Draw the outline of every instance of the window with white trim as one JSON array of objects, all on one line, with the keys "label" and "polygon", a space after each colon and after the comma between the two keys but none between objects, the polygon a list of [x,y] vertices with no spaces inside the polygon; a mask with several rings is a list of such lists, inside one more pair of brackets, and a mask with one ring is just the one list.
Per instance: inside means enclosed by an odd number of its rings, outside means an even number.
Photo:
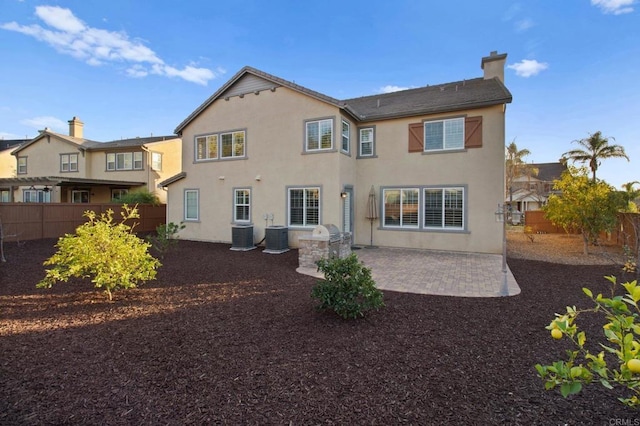
[{"label": "window with white trim", "polygon": [[249,189],[234,189],[234,222],[250,222],[251,217],[250,216],[251,210],[250,212],[251,190]]},{"label": "window with white trim", "polygon": [[419,188],[395,188],[393,189],[383,189],[383,198],[384,202],[383,207],[384,226],[388,227],[419,228]]},{"label": "window with white trim", "polygon": [[0,189],[0,202],[10,202],[11,196],[11,191],[7,189]]},{"label": "window with white trim", "polygon": [[464,188],[424,188],[424,228],[454,229],[463,229],[464,225]]},{"label": "window with white trim", "polygon": [[374,156],[375,151],[374,148],[375,135],[374,134],[374,127],[367,128],[363,128],[359,129],[359,146],[358,157],[367,157]]},{"label": "window with white trim", "polygon": [[224,132],[206,135],[195,136],[195,157],[196,161],[234,158],[242,158],[246,156],[246,133],[243,129],[238,131]]},{"label": "window with white trim", "polygon": [[320,224],[320,187],[301,187],[299,188],[288,188],[288,225],[294,227],[312,227]]},{"label": "window with white trim", "polygon": [[430,151],[460,149],[464,149],[464,136],[465,120],[463,116],[458,118],[430,121],[424,122],[424,142],[425,140],[424,151]]},{"label": "window with white trim", "polygon": [[151,155],[152,170],[157,171],[162,171],[162,153],[156,152],[152,152]]},{"label": "window with white trim", "polygon": [[18,161],[17,173],[20,174],[26,174],[27,172],[27,157],[25,156],[21,156],[23,157],[18,157],[17,161]]},{"label": "window with white trim", "polygon": [[23,202],[28,203],[47,203],[51,202],[51,192],[40,189],[30,189],[26,190],[23,190]]},{"label": "window with white trim", "polygon": [[342,143],[341,148],[343,152],[348,153],[350,152],[350,123],[345,120],[342,120]]},{"label": "window with white trim", "polygon": [[60,172],[78,172],[78,154],[60,154]]},{"label": "window with white trim", "polygon": [[136,170],[143,170],[143,152],[121,152],[119,153],[106,153],[106,163],[107,171]]},{"label": "window with white trim", "polygon": [[322,119],[324,120],[307,121],[305,124],[305,151],[316,151],[329,150],[333,149],[333,119]]},{"label": "window with white trim", "polygon": [[184,190],[184,221],[195,221],[199,220],[199,190]]}]

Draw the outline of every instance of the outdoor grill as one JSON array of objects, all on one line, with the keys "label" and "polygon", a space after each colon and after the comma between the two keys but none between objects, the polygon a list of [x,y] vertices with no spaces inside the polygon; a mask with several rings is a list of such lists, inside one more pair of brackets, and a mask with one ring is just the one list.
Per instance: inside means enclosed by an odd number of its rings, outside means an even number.
[{"label": "outdoor grill", "polygon": [[329,257],[339,257],[340,251],[340,245],[342,241],[342,235],[339,229],[335,225],[331,224],[323,224],[315,227],[312,233],[312,237],[321,237],[328,238],[329,244]]}]

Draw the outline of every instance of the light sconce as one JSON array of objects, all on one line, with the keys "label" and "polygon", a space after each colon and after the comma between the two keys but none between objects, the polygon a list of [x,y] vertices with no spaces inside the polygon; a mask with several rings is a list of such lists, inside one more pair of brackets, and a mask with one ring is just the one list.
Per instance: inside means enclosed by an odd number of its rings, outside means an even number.
[{"label": "light sconce", "polygon": [[347,193],[345,192],[341,192],[340,195],[341,198],[345,199],[347,197]]},{"label": "light sconce", "polygon": [[256,175],[255,180],[257,181],[261,181],[261,175]]},{"label": "light sconce", "polygon": [[225,176],[219,176],[218,179],[221,180],[225,180]]}]

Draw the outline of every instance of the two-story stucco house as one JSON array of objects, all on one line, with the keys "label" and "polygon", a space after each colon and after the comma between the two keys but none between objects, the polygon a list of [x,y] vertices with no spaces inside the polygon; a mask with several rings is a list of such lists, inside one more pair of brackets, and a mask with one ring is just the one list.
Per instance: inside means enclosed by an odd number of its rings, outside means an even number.
[{"label": "two-story stucco house", "polygon": [[14,159],[14,176],[0,178],[0,187],[11,202],[37,202],[106,203],[118,198],[124,193],[134,190],[144,189],[157,194],[161,202],[166,202],[166,193],[156,187],[158,183],[181,171],[181,139],[174,135],[127,139],[108,142],[97,142],[83,138],[83,123],[75,116],[69,123],[69,135],[58,134],[48,129],[41,131],[39,135],[15,148],[12,152]]},{"label": "two-story stucco house", "polygon": [[[505,109],[513,98],[503,83],[506,54],[492,53],[481,61],[482,77],[390,93],[343,100],[336,99],[250,67],[243,68],[184,120],[174,131],[182,137],[183,172],[161,183],[168,191],[168,222],[186,222],[180,238],[218,242],[232,242],[232,227],[252,223],[255,242],[264,238],[266,225],[287,226],[290,247],[299,247],[298,239],[320,224],[332,224],[344,231],[353,232],[353,244],[368,245],[372,236],[376,245],[471,252],[499,253],[502,249],[502,226],[496,222],[494,212],[504,196],[504,165]],[[377,202],[378,216],[371,231],[368,208],[372,186]]]},{"label": "two-story stucco house", "polygon": [[553,190],[554,181],[560,179],[563,172],[567,170],[566,164],[559,162],[554,163],[532,163],[527,165],[530,171],[514,178],[512,188],[508,188],[506,202],[511,204],[513,208],[521,212],[535,210],[540,210],[546,203],[550,195],[557,192]]}]

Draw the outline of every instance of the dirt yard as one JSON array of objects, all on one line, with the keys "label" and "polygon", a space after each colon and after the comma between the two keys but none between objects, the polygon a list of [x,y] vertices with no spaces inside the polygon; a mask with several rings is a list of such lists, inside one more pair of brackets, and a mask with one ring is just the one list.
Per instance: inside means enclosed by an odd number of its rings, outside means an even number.
[{"label": "dirt yard", "polygon": [[[521,235],[509,235],[509,265],[523,292],[507,298],[455,298],[385,292],[385,308],[359,321],[345,321],[332,314],[316,312],[310,294],[315,279],[295,273],[298,253],[294,250],[281,255],[230,251],[228,245],[182,241],[164,260],[157,279],[131,291],[116,292],[112,303],[86,282],[76,281],[45,290],[34,288],[44,274],[42,262],[54,252],[54,240],[5,245],[8,262],[0,265],[0,425],[74,424],[135,425],[179,424],[384,425],[406,424],[557,425],[611,424],[612,419],[640,419],[639,413],[623,407],[615,398],[627,394],[593,385],[577,395],[564,400],[557,391],[547,392],[532,366],[560,359],[571,346],[566,339],[555,341],[544,328],[566,305],[589,306],[580,288],[587,285],[596,292],[608,291],[604,275],[624,277],[619,264],[602,264],[606,256],[579,257],[571,238],[540,236],[531,244]],[[602,336],[601,324],[587,315],[580,324],[595,341]],[[543,255],[556,263],[534,260]],[[576,264],[559,264],[561,258]]]}]

